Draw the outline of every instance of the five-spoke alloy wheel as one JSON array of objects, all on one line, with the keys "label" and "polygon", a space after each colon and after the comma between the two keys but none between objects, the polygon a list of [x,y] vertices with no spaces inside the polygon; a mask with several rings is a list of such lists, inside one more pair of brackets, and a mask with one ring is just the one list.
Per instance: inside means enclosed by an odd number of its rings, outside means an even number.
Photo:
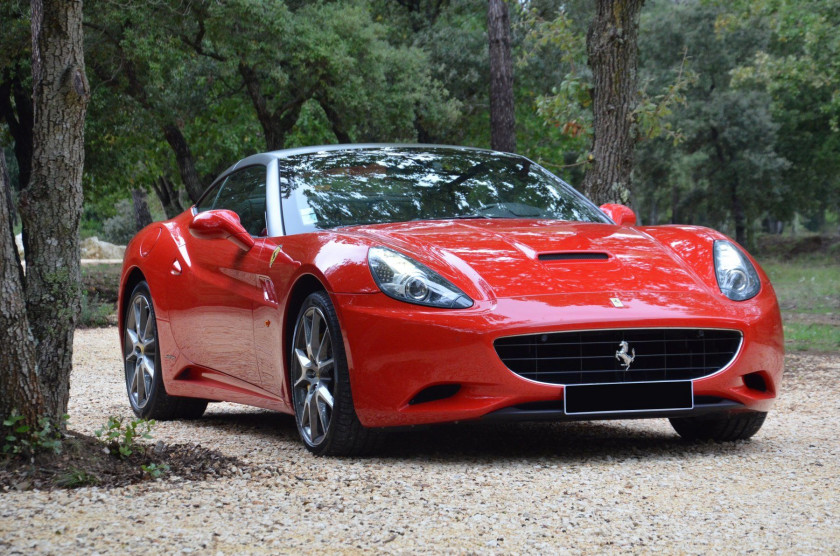
[{"label": "five-spoke alloy wheel", "polygon": [[311,294],[305,299],[296,320],[290,354],[292,395],[297,427],[302,440],[311,452],[321,455],[359,455],[372,451],[378,443],[379,431],[365,428],[360,424],[354,409],[345,355],[340,327],[335,310],[327,293],[320,291]]},{"label": "five-spoke alloy wheel", "polygon": [[294,393],[295,412],[299,415],[300,429],[306,443],[316,447],[324,441],[329,428],[334,406],[333,392],[335,387],[334,366],[331,331],[323,313],[317,306],[310,306],[301,315],[296,332],[294,343],[295,372]]},{"label": "five-spoke alloy wheel", "polygon": [[132,407],[141,410],[146,407],[153,390],[157,368],[157,345],[155,329],[155,322],[150,298],[143,292],[137,292],[132,298],[126,314],[125,327],[125,368],[128,393]]},{"label": "five-spoke alloy wheel", "polygon": [[171,396],[167,394],[162,380],[160,352],[154,306],[147,282],[140,282],[134,288],[125,309],[123,324],[124,330],[123,347],[126,387],[132,409],[138,417],[164,420],[182,418],[196,418],[204,414],[208,400]]}]

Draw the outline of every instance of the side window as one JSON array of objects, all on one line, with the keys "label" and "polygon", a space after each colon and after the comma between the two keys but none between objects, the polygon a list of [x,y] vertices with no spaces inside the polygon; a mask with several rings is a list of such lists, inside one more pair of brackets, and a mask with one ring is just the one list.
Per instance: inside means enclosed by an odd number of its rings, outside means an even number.
[{"label": "side window", "polygon": [[197,212],[203,212],[212,209],[215,201],[219,193],[220,188],[223,187],[228,178],[218,183],[209,191],[204,195],[196,205]]},{"label": "side window", "polygon": [[252,235],[257,236],[262,235],[266,227],[265,213],[266,207],[266,167],[259,165],[242,169],[229,176],[217,191],[211,191],[197,208],[198,212],[213,209],[224,209],[231,210],[237,213],[244,228]]}]

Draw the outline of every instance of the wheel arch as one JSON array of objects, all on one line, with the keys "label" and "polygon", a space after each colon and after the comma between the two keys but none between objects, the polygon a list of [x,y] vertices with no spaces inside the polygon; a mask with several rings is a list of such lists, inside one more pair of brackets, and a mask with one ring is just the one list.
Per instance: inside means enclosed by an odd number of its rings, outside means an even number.
[{"label": "wheel arch", "polygon": [[[318,291],[328,292],[326,285],[313,274],[304,274],[298,278],[290,291],[286,305],[283,321],[282,349],[285,375],[286,379],[290,381],[291,357],[289,348],[292,342],[296,318],[306,298],[311,294]],[[291,397],[291,390],[289,394]]]},{"label": "wheel arch", "polygon": [[145,276],[141,270],[137,267],[133,267],[128,273],[124,281],[121,289],[119,298],[118,317],[120,336],[121,338],[123,334],[125,324],[124,320],[125,312],[129,302],[131,293],[136,286],[141,282],[146,280]]}]

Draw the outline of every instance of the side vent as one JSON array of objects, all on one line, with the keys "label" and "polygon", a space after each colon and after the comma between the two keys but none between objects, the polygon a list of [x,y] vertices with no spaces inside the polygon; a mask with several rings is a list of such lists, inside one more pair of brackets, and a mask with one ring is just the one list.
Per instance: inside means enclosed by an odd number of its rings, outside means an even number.
[{"label": "side vent", "polygon": [[606,253],[598,252],[566,252],[562,253],[547,253],[538,255],[538,259],[542,261],[591,261],[608,260],[610,256]]}]

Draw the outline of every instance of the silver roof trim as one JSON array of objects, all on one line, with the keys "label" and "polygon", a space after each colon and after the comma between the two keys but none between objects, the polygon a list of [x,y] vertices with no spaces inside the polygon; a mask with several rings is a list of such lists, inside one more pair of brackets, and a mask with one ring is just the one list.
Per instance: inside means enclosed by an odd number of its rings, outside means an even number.
[{"label": "silver roof trim", "polygon": [[[390,148],[401,148],[422,149],[441,148],[466,151],[499,152],[488,149],[450,145],[399,143],[363,143],[361,144],[335,144],[305,147],[286,149],[252,155],[242,160],[229,169],[234,169],[238,166],[258,163],[267,164],[266,159],[282,159],[297,155],[346,150],[356,150]],[[523,156],[513,153],[501,153],[517,156]]]}]

